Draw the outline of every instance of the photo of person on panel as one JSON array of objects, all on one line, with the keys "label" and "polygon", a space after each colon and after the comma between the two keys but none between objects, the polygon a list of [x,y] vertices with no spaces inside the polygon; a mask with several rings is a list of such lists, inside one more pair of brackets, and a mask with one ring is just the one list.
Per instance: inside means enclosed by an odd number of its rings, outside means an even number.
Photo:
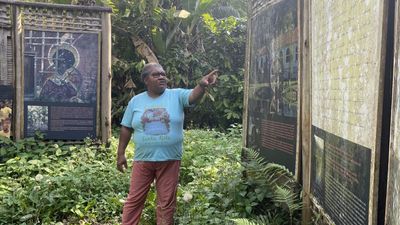
[{"label": "photo of person on panel", "polygon": [[6,137],[9,138],[11,137],[11,122],[12,114],[11,101],[5,100],[1,100],[0,103],[0,136]]},{"label": "photo of person on panel", "polygon": [[49,54],[49,58],[50,64],[54,69],[54,73],[45,80],[39,96],[40,99],[45,100],[67,102],[82,102],[78,95],[79,88],[81,87],[82,81],[82,76],[80,72],[75,68],[79,62],[78,53],[76,49],[71,45],[67,43],[63,43],[52,47]]},{"label": "photo of person on panel", "polygon": [[25,101],[31,101],[69,103],[94,103],[96,100],[96,93],[98,69],[99,54],[98,34],[87,33],[83,34],[79,33],[71,33],[44,31],[32,31],[28,30],[25,34],[25,97]]}]

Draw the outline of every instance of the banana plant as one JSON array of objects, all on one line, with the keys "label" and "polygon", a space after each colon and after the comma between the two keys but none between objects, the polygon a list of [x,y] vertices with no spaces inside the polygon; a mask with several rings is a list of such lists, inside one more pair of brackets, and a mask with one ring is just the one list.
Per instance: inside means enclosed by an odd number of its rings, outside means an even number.
[{"label": "banana plant", "polygon": [[[192,51],[201,50],[201,38],[197,28],[201,23],[202,16],[205,14],[211,15],[213,10],[221,6],[221,2],[228,2],[219,0],[184,0],[180,1],[160,0],[133,0],[129,1],[125,0],[112,0],[119,10],[114,16],[113,21],[113,26],[115,31],[124,33],[130,35],[134,46],[147,46],[141,50],[137,49],[139,54],[147,60],[157,61],[153,57],[165,55],[166,51],[173,45],[178,43],[185,46],[192,46]],[[140,45],[136,44],[140,41]],[[151,54],[147,53],[154,52]]]}]

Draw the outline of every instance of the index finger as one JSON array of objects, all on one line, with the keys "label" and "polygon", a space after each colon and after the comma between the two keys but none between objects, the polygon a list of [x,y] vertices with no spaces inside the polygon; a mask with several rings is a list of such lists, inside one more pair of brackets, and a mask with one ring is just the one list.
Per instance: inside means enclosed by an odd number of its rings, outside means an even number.
[{"label": "index finger", "polygon": [[218,76],[219,70],[217,69],[215,69],[208,74],[209,75],[211,75]]}]

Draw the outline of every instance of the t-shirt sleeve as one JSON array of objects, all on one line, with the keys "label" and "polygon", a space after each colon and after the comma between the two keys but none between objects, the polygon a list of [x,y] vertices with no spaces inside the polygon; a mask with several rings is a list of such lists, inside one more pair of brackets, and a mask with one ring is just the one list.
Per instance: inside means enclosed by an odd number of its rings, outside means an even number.
[{"label": "t-shirt sleeve", "polygon": [[132,128],[133,111],[133,100],[131,100],[128,104],[127,108],[126,109],[122,119],[121,124],[122,125],[129,128]]},{"label": "t-shirt sleeve", "polygon": [[183,107],[187,107],[192,106],[189,103],[189,98],[191,93],[193,89],[184,89],[180,88],[178,89],[177,89],[179,96],[179,100],[181,104]]}]

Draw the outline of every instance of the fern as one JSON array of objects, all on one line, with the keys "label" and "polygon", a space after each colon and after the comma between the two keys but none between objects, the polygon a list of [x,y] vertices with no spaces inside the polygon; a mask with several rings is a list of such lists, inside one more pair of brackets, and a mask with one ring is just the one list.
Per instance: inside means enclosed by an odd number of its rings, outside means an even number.
[{"label": "fern", "polygon": [[248,219],[242,218],[238,219],[232,219],[233,223],[234,221],[236,225],[261,225],[261,224],[253,222]]},{"label": "fern", "polygon": [[291,190],[283,187],[277,186],[274,192],[273,196],[273,200],[274,202],[282,204],[288,211],[290,216],[290,224],[293,224],[293,218],[295,211],[302,209],[302,205],[298,198],[298,195]]},{"label": "fern", "polygon": [[234,221],[236,225],[280,225],[285,222],[282,221],[285,219],[276,214],[275,215],[270,212],[269,212],[265,215],[257,216],[256,218],[252,219],[241,218],[239,219],[232,219],[233,223]]},{"label": "fern", "polygon": [[284,166],[272,163],[267,163],[264,158],[260,156],[259,152],[252,149],[246,149],[244,153],[245,157],[244,159],[243,166],[245,167],[246,173],[248,176],[254,179],[259,183],[264,183],[272,187],[278,184],[283,186],[287,186],[287,184],[293,182],[293,174],[288,170]]},{"label": "fern", "polygon": [[[244,152],[244,159],[242,163],[246,172],[246,178],[249,184],[257,187],[252,188],[265,190],[267,194],[266,199],[262,200],[260,212],[265,215],[257,217],[253,220],[256,225],[261,224],[266,224],[270,225],[274,224],[278,225],[285,224],[294,224],[296,220],[296,212],[301,209],[302,206],[300,196],[297,189],[298,185],[295,181],[291,172],[287,170],[284,166],[272,163],[267,163],[261,155],[257,151],[250,149],[246,149]],[[241,222],[246,221],[250,222],[250,220],[238,220]]]}]

